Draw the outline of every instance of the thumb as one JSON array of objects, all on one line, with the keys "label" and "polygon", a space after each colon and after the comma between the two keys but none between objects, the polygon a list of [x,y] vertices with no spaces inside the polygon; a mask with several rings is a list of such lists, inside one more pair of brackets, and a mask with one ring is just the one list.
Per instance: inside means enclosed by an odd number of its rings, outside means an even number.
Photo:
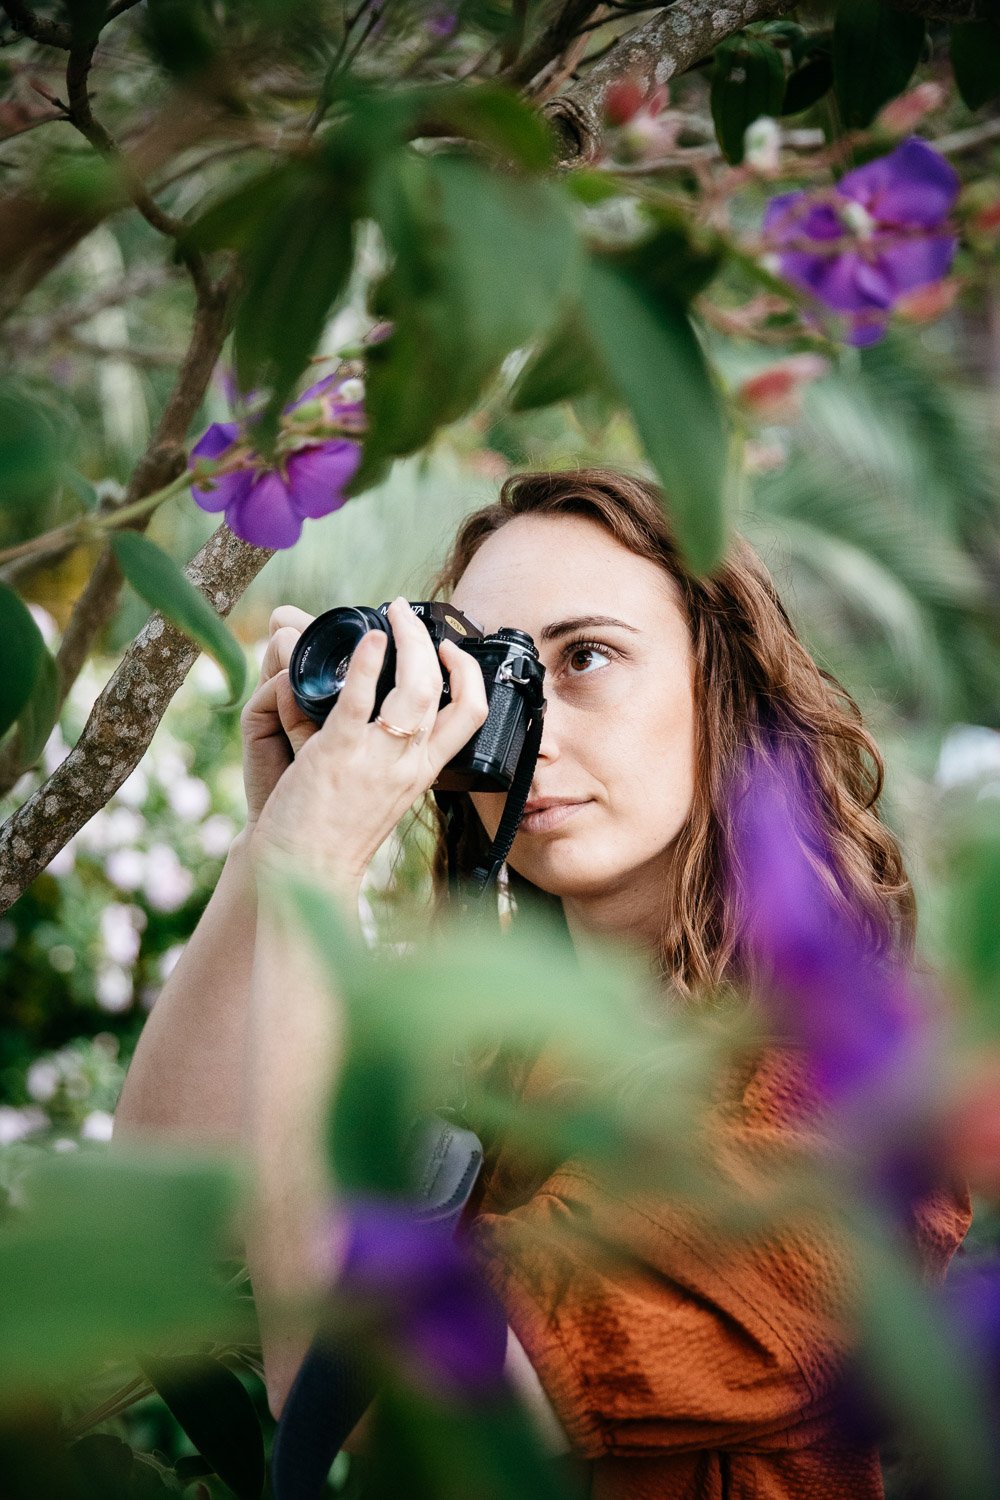
[{"label": "thumb", "polygon": [[301,710],[294,697],[291,687],[287,669],[283,669],[274,679],[276,705],[282,727],[290,742],[293,752],[297,755],[303,746],[317,731],[318,726]]}]

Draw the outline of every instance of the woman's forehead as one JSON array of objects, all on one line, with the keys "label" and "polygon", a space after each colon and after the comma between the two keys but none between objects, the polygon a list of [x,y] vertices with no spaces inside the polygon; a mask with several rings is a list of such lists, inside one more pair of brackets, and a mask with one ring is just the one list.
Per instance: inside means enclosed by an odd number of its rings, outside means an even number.
[{"label": "woman's forehead", "polygon": [[452,592],[453,602],[488,629],[518,622],[506,617],[516,610],[522,628],[534,627],[532,633],[538,635],[547,623],[572,617],[611,616],[641,629],[654,622],[650,618],[676,607],[671,581],[661,566],[628,550],[598,523],[577,515],[516,517],[483,541]]}]

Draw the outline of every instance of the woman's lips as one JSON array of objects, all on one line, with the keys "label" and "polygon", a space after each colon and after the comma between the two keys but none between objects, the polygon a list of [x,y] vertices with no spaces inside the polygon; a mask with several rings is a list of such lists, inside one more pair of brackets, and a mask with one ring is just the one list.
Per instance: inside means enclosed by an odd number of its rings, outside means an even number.
[{"label": "woman's lips", "polygon": [[519,823],[518,832],[533,834],[545,833],[563,824],[587,804],[584,800],[580,802],[561,803],[526,814]]}]

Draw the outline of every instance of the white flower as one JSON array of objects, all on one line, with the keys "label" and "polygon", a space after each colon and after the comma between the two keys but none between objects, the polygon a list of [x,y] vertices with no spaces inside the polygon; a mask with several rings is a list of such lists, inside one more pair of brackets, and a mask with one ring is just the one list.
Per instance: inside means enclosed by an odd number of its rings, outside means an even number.
[{"label": "white flower", "polygon": [[58,1089],[61,1079],[61,1073],[57,1065],[48,1059],[40,1058],[31,1064],[26,1075],[26,1089],[31,1098],[38,1102],[43,1103],[50,1101]]},{"label": "white flower", "polygon": [[154,771],[160,782],[167,788],[171,782],[187,775],[189,762],[188,758],[191,754],[188,747],[175,740],[168,739],[162,743],[154,742],[150,749],[150,754]]},{"label": "white flower", "polygon": [[227,854],[237,833],[237,826],[234,821],[224,814],[215,814],[205,820],[198,832],[199,841],[205,854],[211,858],[222,858]]},{"label": "white flower", "polygon": [[777,120],[765,115],[755,120],[745,131],[745,160],[748,166],[761,175],[769,177],[777,174],[780,168],[781,128]]},{"label": "white flower", "polygon": [[75,851],[71,841],[56,853],[46,867],[48,872],[57,877],[69,874],[75,868]]},{"label": "white flower", "polygon": [[205,782],[196,777],[185,775],[167,787],[167,797],[173,811],[183,818],[200,819],[205,815],[211,804],[211,794]]},{"label": "white flower", "polygon": [[108,847],[130,845],[138,842],[145,828],[145,823],[141,816],[128,806],[111,807],[107,812],[105,823],[105,835]]},{"label": "white flower", "polygon": [[69,1138],[61,1137],[52,1142],[52,1149],[56,1152],[62,1153],[74,1151],[78,1149],[78,1142]]},{"label": "white flower", "polygon": [[82,1138],[88,1140],[105,1142],[111,1140],[113,1129],[113,1116],[105,1110],[94,1110],[86,1116],[82,1124],[80,1133]]},{"label": "white flower", "polygon": [[35,1107],[17,1109],[10,1106],[0,1106],[0,1146],[9,1145],[44,1127],[48,1122],[44,1111]]},{"label": "white flower", "polygon": [[217,663],[203,652],[196,660],[188,676],[188,680],[201,694],[214,697],[221,691],[229,691],[225,677]]},{"label": "white flower", "polygon": [[117,964],[126,965],[134,963],[140,948],[140,931],[147,921],[140,907],[111,902],[102,912],[100,922],[102,941],[108,958]]},{"label": "white flower", "polygon": [[151,846],[146,857],[142,889],[149,903],[158,911],[168,912],[176,910],[187,899],[194,887],[194,876],[182,866],[174,849],[164,843],[157,843]]},{"label": "white flower", "polygon": [[105,863],[105,873],[111,882],[124,890],[135,891],[142,885],[146,874],[147,862],[146,856],[139,850],[132,848],[114,850],[108,857]]},{"label": "white flower", "polygon": [[1000,778],[1000,733],[984,726],[956,725],[947,734],[941,746],[935,778],[940,787],[948,788],[989,777]]},{"label": "white flower", "polygon": [[98,1004],[105,1010],[111,1012],[121,1012],[129,1007],[133,998],[133,984],[130,975],[117,964],[105,964],[99,971],[96,979],[95,996]]},{"label": "white flower", "polygon": [[141,766],[137,766],[118,789],[115,795],[121,802],[132,807],[142,807],[148,795],[148,778],[145,771]]}]

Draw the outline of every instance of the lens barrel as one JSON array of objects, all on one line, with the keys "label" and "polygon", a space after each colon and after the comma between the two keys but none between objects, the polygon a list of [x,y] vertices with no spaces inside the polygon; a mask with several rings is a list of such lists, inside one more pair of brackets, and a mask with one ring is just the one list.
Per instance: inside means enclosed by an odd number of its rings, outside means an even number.
[{"label": "lens barrel", "polygon": [[[323,723],[339,697],[353,653],[363,637],[371,630],[380,630],[390,638],[379,682],[380,697],[384,697],[395,675],[395,652],[390,628],[386,619],[375,610],[364,606],[347,606],[330,610],[317,617],[301,635],[293,651],[289,665],[289,680],[297,702],[304,712],[318,724]],[[381,677],[388,677],[387,685],[383,688]]]}]

